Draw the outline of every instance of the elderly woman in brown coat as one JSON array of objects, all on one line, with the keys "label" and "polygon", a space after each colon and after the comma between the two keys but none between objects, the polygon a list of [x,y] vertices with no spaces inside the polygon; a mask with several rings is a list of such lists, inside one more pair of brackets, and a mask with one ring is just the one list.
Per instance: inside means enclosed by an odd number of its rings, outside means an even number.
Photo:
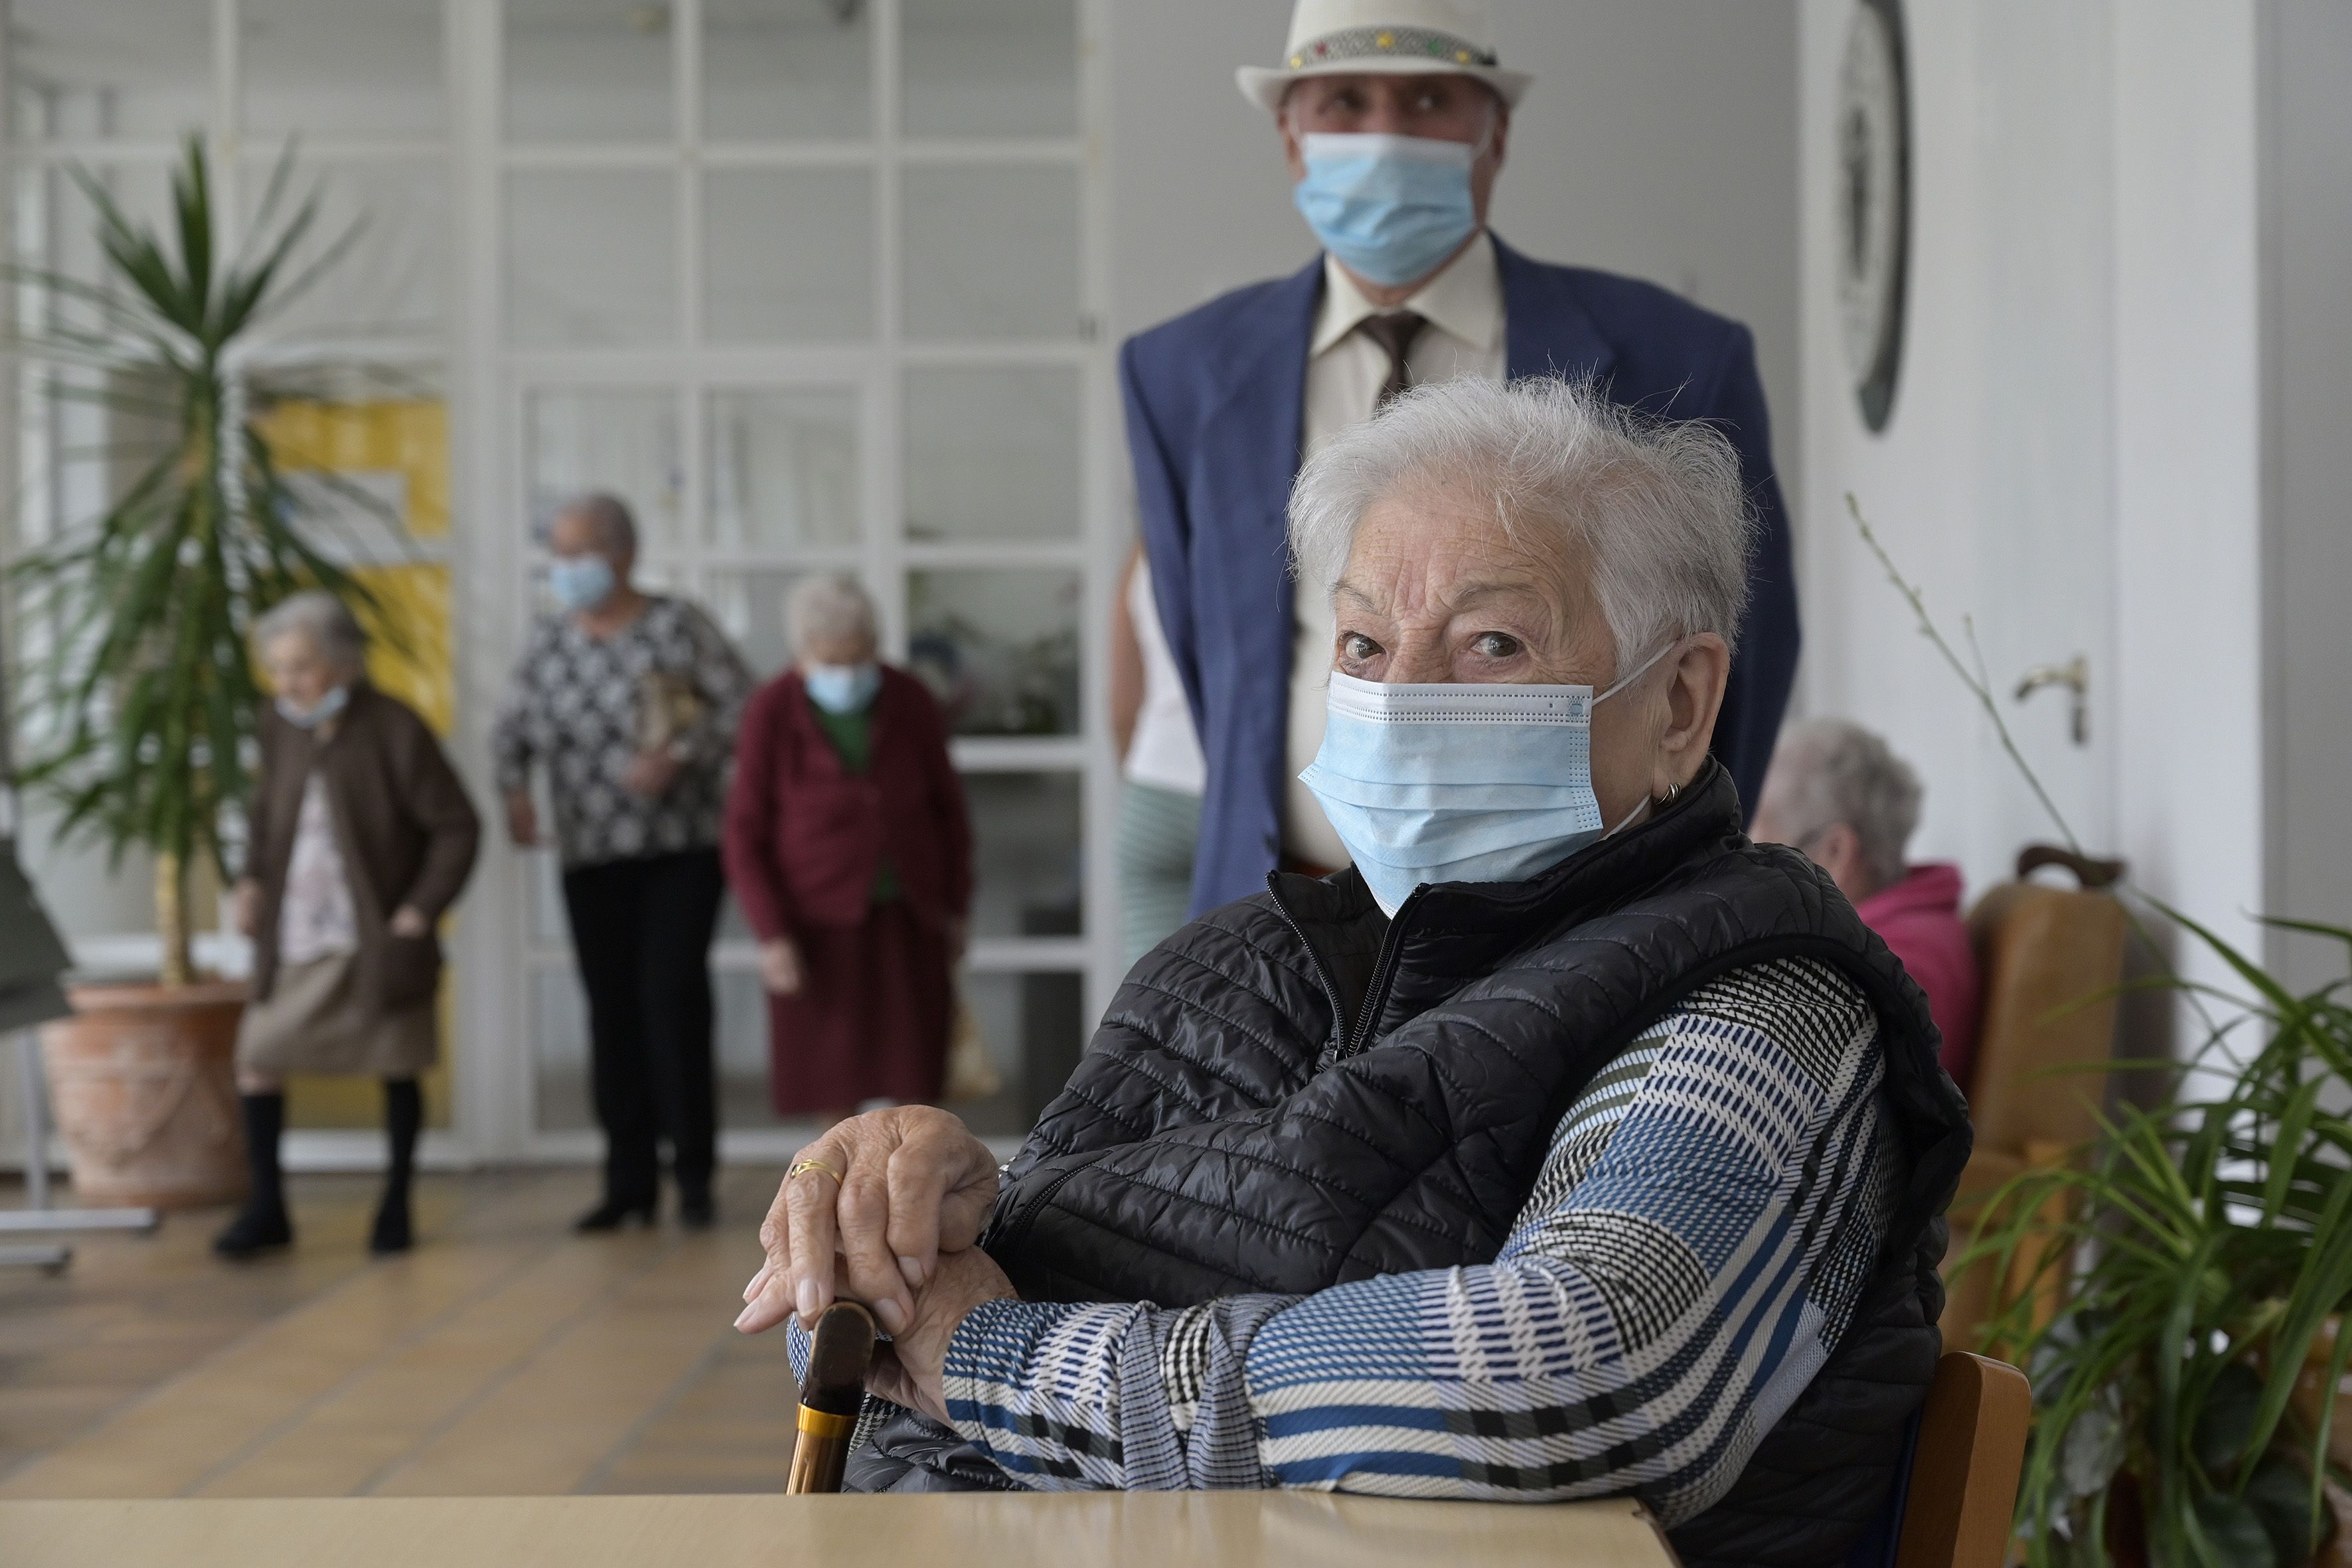
[{"label": "elderly woman in brown coat", "polygon": [[253,1174],[248,1204],[214,1244],[223,1256],[237,1259],[291,1243],[278,1156],[287,1074],[366,1075],[383,1080],[389,1151],[386,1184],[369,1243],[379,1255],[411,1246],[410,1181],[423,1108],[417,1079],[437,1058],[436,996],[441,957],[434,925],[463,888],[476,855],[479,823],[461,784],[429,728],[413,710],[365,682],[363,634],[347,609],[331,595],[309,592],[283,602],[260,620],[254,639],[276,700],[259,721],[260,766],[250,808],[247,876],[236,887],[236,923],[254,941],[254,976],[237,1044],[237,1069]]}]

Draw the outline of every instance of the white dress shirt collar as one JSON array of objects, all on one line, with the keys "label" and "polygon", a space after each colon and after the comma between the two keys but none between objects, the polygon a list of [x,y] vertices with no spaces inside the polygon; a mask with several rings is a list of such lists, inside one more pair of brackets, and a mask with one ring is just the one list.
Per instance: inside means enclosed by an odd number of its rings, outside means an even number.
[{"label": "white dress shirt collar", "polygon": [[[1475,350],[1492,350],[1499,345],[1505,313],[1499,271],[1491,238],[1484,230],[1457,256],[1397,308],[1421,314],[1435,328]],[[1370,300],[1341,265],[1327,253],[1325,259],[1325,287],[1310,346],[1310,357],[1321,354],[1353,331],[1361,321],[1386,310]]]}]

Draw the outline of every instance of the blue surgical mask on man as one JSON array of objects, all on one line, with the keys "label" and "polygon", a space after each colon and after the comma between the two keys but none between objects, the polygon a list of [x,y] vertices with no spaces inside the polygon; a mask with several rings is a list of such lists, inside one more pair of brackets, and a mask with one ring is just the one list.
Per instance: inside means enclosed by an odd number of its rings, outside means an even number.
[{"label": "blue surgical mask on man", "polygon": [[812,701],[829,714],[844,716],[864,710],[877,694],[881,680],[878,664],[869,661],[853,665],[808,664],[803,669],[803,681]]},{"label": "blue surgical mask on man", "polygon": [[1330,679],[1326,731],[1318,757],[1298,777],[1312,791],[1383,912],[1393,916],[1415,888],[1424,883],[1517,881],[1532,876],[1639,817],[1641,806],[1613,827],[1604,823],[1591,781],[1590,730],[1591,708],[1637,679],[1675,646],[1670,643],[1596,697],[1589,685],[1381,684],[1335,672]]},{"label": "blue surgical mask on man", "polygon": [[596,554],[559,557],[549,567],[547,584],[559,604],[567,611],[584,612],[601,605],[613,594],[618,579],[610,563]]},{"label": "blue surgical mask on man", "polygon": [[1354,273],[1373,284],[1393,288],[1429,275],[1468,238],[1478,227],[1472,191],[1472,168],[1480,149],[1460,142],[1381,133],[1308,133],[1300,138],[1306,174],[1294,188],[1294,203],[1326,248]]},{"label": "blue surgical mask on man", "polygon": [[338,686],[328,690],[313,705],[304,708],[284,695],[276,696],[273,704],[278,713],[289,723],[305,730],[313,729],[343,710],[349,700],[349,687]]}]

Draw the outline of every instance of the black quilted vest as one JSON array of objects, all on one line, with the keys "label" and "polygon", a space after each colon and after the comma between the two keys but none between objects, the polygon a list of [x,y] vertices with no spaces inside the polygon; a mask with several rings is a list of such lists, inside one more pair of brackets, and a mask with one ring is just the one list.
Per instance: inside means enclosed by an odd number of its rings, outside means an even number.
[{"label": "black quilted vest", "polygon": [[[1352,871],[1322,882],[1291,875],[1185,929],[1139,963],[1117,995],[1089,1050],[1015,1161],[983,1243],[1025,1299],[1185,1304],[1250,1290],[1304,1293],[1377,1274],[1477,1264],[1493,1259],[1534,1184],[1564,1108],[1628,1041],[1714,978],[1764,961],[1802,955],[1833,965],[1867,995],[1883,1026],[1886,1106],[1908,1169],[1880,1265],[1829,1362],[1763,1442],[1728,1494],[1672,1534],[1685,1564],[1839,1563],[1889,1489],[1903,1423],[1924,1396],[1940,1348],[1942,1217],[1971,1142],[1964,1100],[1936,1063],[1937,1040],[1923,995],[1823,874],[1793,850],[1748,843],[1728,775],[1713,767],[1676,805],[1523,884],[1426,887],[1386,921]],[[918,1489],[1004,1481],[982,1456],[926,1422],[898,1417],[852,1464],[857,1489]]]}]

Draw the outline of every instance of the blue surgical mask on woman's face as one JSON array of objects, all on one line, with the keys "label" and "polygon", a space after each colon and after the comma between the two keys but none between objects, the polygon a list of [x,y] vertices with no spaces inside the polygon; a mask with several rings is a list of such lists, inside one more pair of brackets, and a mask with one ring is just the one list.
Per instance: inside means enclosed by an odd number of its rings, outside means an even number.
[{"label": "blue surgical mask on woman's face", "polygon": [[316,703],[307,708],[299,705],[282,694],[274,699],[274,706],[278,714],[289,723],[305,730],[313,729],[341,711],[348,705],[349,687],[337,686],[325,692]]},{"label": "blue surgical mask on woman's face", "polygon": [[881,683],[879,666],[872,661],[853,665],[808,664],[803,669],[803,681],[812,701],[830,714],[845,715],[863,710],[874,699]]},{"label": "blue surgical mask on woman's face", "polygon": [[609,561],[593,553],[556,558],[549,568],[548,582],[551,592],[564,609],[573,612],[591,611],[610,597],[616,585],[616,575]]},{"label": "blue surgical mask on woman's face", "polygon": [[[1529,878],[1612,831],[1603,821],[1591,777],[1591,709],[1645,673],[1675,645],[1670,643],[1596,697],[1589,685],[1380,684],[1334,672],[1330,679],[1326,732],[1316,760],[1298,777],[1313,792],[1381,908],[1391,917],[1419,884],[1448,882],[1507,882]],[[1639,806],[1617,828],[1640,816]]]},{"label": "blue surgical mask on woman's face", "polygon": [[1376,285],[1393,287],[1423,278],[1444,262],[1477,227],[1470,175],[1479,148],[1454,141],[1376,133],[1309,133],[1301,138],[1306,174],[1294,188],[1294,203],[1327,249],[1356,274]]}]

